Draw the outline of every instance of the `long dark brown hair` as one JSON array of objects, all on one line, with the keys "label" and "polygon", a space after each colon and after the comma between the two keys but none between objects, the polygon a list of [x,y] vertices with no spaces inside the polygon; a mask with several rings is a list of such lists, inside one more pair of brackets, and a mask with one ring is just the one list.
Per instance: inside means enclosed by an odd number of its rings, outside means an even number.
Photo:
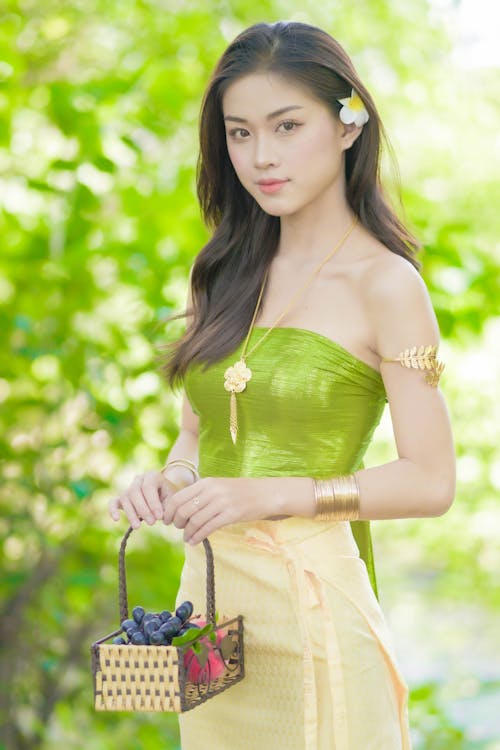
[{"label": "long dark brown hair", "polygon": [[386,139],[382,124],[371,96],[360,80],[349,58],[337,41],[321,29],[304,23],[279,21],[275,23],[258,23],[241,32],[223,53],[210,79],[202,101],[199,126],[200,150],[197,167],[197,192],[203,218],[214,234],[196,257],[191,275],[192,308],[170,319],[191,316],[185,335],[173,343],[166,345],[161,370],[172,388],[181,382],[189,364],[196,361],[211,364],[232,353],[247,333],[265,274],[277,249],[280,231],[280,218],[266,213],[240,183],[228,155],[222,105],[223,96],[229,85],[243,76],[257,72],[272,72],[286,77],[294,83],[306,87],[312,95],[326,104],[338,116],[341,105],[336,100],[350,96],[353,87],[360,96],[369,114],[369,120],[345,156],[346,195],[350,207],[363,226],[391,251],[404,257],[419,270],[421,266],[414,256],[420,246],[387,203],[380,181],[380,138]]}]

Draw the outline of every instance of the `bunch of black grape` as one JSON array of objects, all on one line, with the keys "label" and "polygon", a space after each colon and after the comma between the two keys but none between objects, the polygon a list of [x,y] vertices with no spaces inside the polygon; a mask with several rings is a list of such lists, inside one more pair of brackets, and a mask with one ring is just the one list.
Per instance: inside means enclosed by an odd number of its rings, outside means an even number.
[{"label": "bunch of black grape", "polygon": [[143,607],[137,605],[132,612],[133,619],[125,619],[121,624],[121,628],[128,640],[121,636],[114,638],[113,643],[119,645],[129,644],[140,645],[170,645],[174,637],[182,635],[192,628],[200,629],[200,626],[189,620],[193,612],[193,604],[189,601],[185,601],[176,608],[174,615],[170,611],[165,610],[158,614],[146,613]]}]

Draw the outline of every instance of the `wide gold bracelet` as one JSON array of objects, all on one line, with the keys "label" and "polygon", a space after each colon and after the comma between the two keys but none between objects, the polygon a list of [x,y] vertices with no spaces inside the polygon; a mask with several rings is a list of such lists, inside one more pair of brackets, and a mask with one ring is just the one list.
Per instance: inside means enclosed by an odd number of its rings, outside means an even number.
[{"label": "wide gold bracelet", "polygon": [[315,498],[315,519],[320,520],[330,520],[331,515],[334,510],[335,504],[335,499],[331,480],[316,479],[313,479]]},{"label": "wide gold bracelet", "polygon": [[161,474],[169,468],[177,466],[182,466],[188,469],[193,473],[194,481],[198,481],[200,478],[198,471],[194,463],[188,459],[181,458],[177,458],[168,461],[160,470]]},{"label": "wide gold bracelet", "polygon": [[316,511],[315,518],[319,520],[348,521],[358,520],[359,516],[359,489],[356,478],[354,474],[348,475],[340,475],[327,480],[317,479],[313,479],[316,507]]}]

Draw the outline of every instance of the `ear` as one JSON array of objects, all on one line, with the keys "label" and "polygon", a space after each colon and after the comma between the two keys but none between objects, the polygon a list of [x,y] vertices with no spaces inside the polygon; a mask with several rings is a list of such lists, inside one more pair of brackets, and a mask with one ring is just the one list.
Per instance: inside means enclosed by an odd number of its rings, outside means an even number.
[{"label": "ear", "polygon": [[359,136],[363,130],[363,126],[358,126],[353,123],[347,124],[340,122],[341,130],[341,142],[343,150],[348,150]]}]

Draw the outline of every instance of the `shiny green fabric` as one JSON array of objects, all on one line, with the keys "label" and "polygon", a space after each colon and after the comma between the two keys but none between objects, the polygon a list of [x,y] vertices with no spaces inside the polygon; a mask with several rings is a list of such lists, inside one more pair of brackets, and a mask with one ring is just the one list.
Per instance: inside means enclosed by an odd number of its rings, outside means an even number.
[{"label": "shiny green fabric", "polygon": [[[290,327],[276,327],[247,359],[252,375],[244,391],[237,395],[238,436],[236,446],[232,442],[229,430],[230,395],[224,388],[224,371],[239,359],[243,346],[243,341],[232,354],[205,369],[205,365],[196,363],[189,367],[184,380],[185,391],[193,410],[199,417],[199,476],[253,477],[276,476],[305,476],[321,478],[352,472],[363,467],[363,458],[376,426],[379,422],[387,399],[382,379],[378,372],[327,337],[309,330]],[[373,588],[377,592],[369,521],[360,521],[350,524],[362,558],[366,564]],[[251,333],[247,351],[270,329],[256,326]]]}]

